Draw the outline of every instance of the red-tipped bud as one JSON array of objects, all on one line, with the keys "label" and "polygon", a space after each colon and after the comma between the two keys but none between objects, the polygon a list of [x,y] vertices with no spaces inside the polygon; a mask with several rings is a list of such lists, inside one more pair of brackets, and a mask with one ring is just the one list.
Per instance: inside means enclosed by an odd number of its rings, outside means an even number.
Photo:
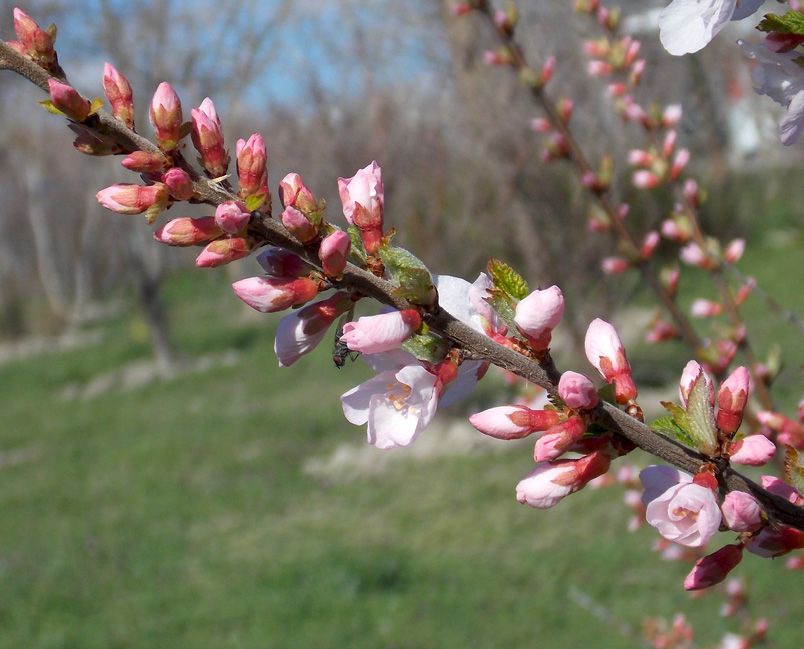
[{"label": "red-tipped bud", "polygon": [[217,267],[248,256],[251,250],[250,245],[246,239],[239,237],[232,237],[230,238],[218,239],[209,243],[196,259],[196,267]]},{"label": "red-tipped bud", "polygon": [[755,434],[746,437],[729,446],[730,460],[739,464],[751,466],[761,466],[771,461],[776,453],[776,446],[772,441],[763,435],[759,434]]},{"label": "red-tipped bud", "polygon": [[193,188],[192,181],[189,176],[184,170],[177,168],[171,168],[164,173],[161,178],[172,198],[178,201],[183,201],[188,200],[193,197]]},{"label": "red-tipped bud", "polygon": [[167,188],[161,183],[156,183],[152,185],[144,186],[133,184],[116,184],[102,190],[96,194],[96,198],[101,205],[107,209],[123,214],[137,214],[145,212],[155,206],[166,205],[168,197]]},{"label": "red-tipped bud", "polygon": [[559,287],[553,286],[543,290],[535,290],[517,304],[514,318],[518,331],[526,338],[533,349],[538,350],[547,350],[552,337],[552,331],[560,323],[564,309],[564,297]]},{"label": "red-tipped bud", "polygon": [[413,308],[400,311],[394,311],[372,316],[363,316],[356,321],[345,323],[341,339],[350,350],[368,354],[385,352],[400,348],[403,342],[409,338],[421,325],[421,316]]},{"label": "red-tipped bud", "polygon": [[736,264],[744,253],[746,242],[742,238],[733,240],[728,244],[724,253],[724,260],[730,264]]},{"label": "red-tipped bud", "polygon": [[631,376],[631,369],[621,339],[612,325],[600,319],[595,319],[588,328],[585,340],[585,352],[588,360],[598,371],[605,380],[610,383],[616,381],[616,394],[618,402],[624,404],[634,400],[637,395],[637,390]]},{"label": "red-tipped bud", "polygon": [[606,257],[601,262],[601,268],[602,272],[608,275],[614,275],[621,274],[627,271],[631,266],[627,260],[620,257]]},{"label": "red-tipped bud", "polygon": [[151,153],[143,151],[135,151],[121,161],[122,166],[132,171],[139,173],[156,173],[161,171],[166,166],[167,162],[166,158],[161,154]]},{"label": "red-tipped bud", "polygon": [[538,465],[532,472],[517,484],[517,499],[522,503],[526,503],[532,507],[542,509],[549,508],[555,505],[568,495],[581,489],[592,480],[604,474],[610,468],[611,459],[604,451],[596,451],[581,458],[568,460],[558,460]]},{"label": "red-tipped bud", "polygon": [[586,410],[595,408],[599,399],[594,384],[589,377],[579,373],[571,371],[566,371],[561,377],[558,387],[559,395],[570,408],[578,410]]},{"label": "red-tipped bud", "polygon": [[675,129],[671,129],[666,133],[662,146],[661,153],[664,158],[668,158],[674,151],[677,139],[677,132]]},{"label": "red-tipped bud", "polygon": [[757,500],[750,494],[738,491],[733,491],[726,494],[721,507],[724,521],[730,530],[741,532],[754,532],[760,529],[762,522],[762,510]]},{"label": "red-tipped bud", "polygon": [[227,201],[217,206],[215,213],[215,220],[219,227],[225,232],[229,234],[235,234],[240,232],[248,225],[251,215],[242,204],[234,201]]},{"label": "red-tipped bud", "polygon": [[[253,133],[247,141],[241,139],[237,141],[236,147],[237,167],[241,198],[247,199],[248,208],[255,210],[269,204],[270,194],[267,184],[267,152],[262,135]],[[252,207],[252,202],[261,204],[256,207]],[[248,200],[253,195],[254,199]]]},{"label": "red-tipped bud", "polygon": [[543,86],[550,81],[554,73],[556,65],[556,56],[549,56],[544,62],[542,66],[541,72],[541,76],[539,81],[539,85]]},{"label": "red-tipped bud", "polygon": [[679,385],[679,396],[683,407],[686,408],[688,403],[689,395],[699,376],[703,375],[706,388],[710,404],[714,405],[715,399],[714,386],[711,378],[697,361],[691,360],[687,364],[683,370]]},{"label": "red-tipped bud", "polygon": [[588,75],[595,77],[605,77],[611,75],[613,67],[609,62],[598,60],[592,60],[587,63],[586,69]]},{"label": "red-tipped bud", "polygon": [[156,229],[153,234],[155,240],[168,245],[186,247],[206,243],[221,236],[223,233],[216,223],[214,217],[190,218],[185,217],[175,219]]},{"label": "red-tipped bud", "polygon": [[653,189],[661,185],[662,179],[658,175],[651,171],[643,169],[635,172],[632,177],[632,182],[635,187],[641,189]]},{"label": "red-tipped bud", "polygon": [[717,551],[698,560],[684,582],[684,588],[689,591],[702,589],[710,587],[723,581],[734,568],[739,564],[742,559],[743,546],[739,544],[725,546]]},{"label": "red-tipped bud", "polygon": [[135,125],[134,118],[133,91],[130,84],[126,77],[119,73],[108,61],[104,66],[103,79],[103,86],[106,97],[110,104],[113,116],[124,123],[128,127],[133,130]]},{"label": "red-tipped bud", "polygon": [[319,258],[322,263],[322,267],[326,275],[337,278],[341,277],[346,267],[348,257],[351,250],[351,240],[348,234],[340,230],[336,230],[324,238],[319,248]]},{"label": "red-tipped bud", "polygon": [[228,169],[230,160],[227,151],[225,150],[221,124],[213,103],[210,98],[205,98],[198,109],[191,109],[191,116],[192,123],[191,138],[194,146],[201,156],[197,159],[211,177],[215,178],[225,175]]},{"label": "red-tipped bud", "polygon": [[24,49],[24,53],[41,66],[50,69],[57,64],[57,58],[54,46],[54,39],[47,31],[43,30],[24,12],[17,7],[13,11],[15,31]]},{"label": "red-tipped bud", "polygon": [[652,166],[655,160],[655,155],[647,151],[636,149],[631,149],[627,155],[627,160],[630,165],[641,167],[648,167]]},{"label": "red-tipped bud", "polygon": [[534,450],[534,458],[536,462],[555,460],[572,447],[578,441],[582,438],[586,430],[586,424],[582,418],[573,416],[548,429],[536,442]]},{"label": "red-tipped bud", "polygon": [[307,216],[297,209],[293,207],[286,207],[281,214],[280,218],[283,224],[291,234],[305,244],[309,243],[315,239],[318,235],[318,228],[309,220]]},{"label": "red-tipped bud", "polygon": [[691,155],[689,149],[682,149],[677,152],[670,169],[669,174],[670,180],[676,180],[689,162]]},{"label": "red-tipped bud", "polygon": [[660,239],[660,235],[658,231],[649,231],[646,235],[643,241],[640,251],[642,259],[646,260],[650,258],[658,245]]},{"label": "red-tipped bud", "polygon": [[154,128],[157,142],[163,150],[168,151],[175,149],[181,139],[182,111],[180,99],[172,87],[166,82],[162,82],[158,87],[151,101],[149,113],[150,121]]},{"label": "red-tipped bud", "polygon": [[292,207],[309,217],[319,211],[319,205],[314,195],[311,191],[304,183],[301,177],[298,173],[288,173],[279,184],[279,191],[280,199],[284,207]]},{"label": "red-tipped bud", "polygon": [[486,410],[471,416],[468,421],[481,432],[489,436],[506,440],[523,438],[537,431],[543,431],[559,423],[560,419],[559,413],[553,410],[535,410],[522,406],[501,406]]},{"label": "red-tipped bud", "polygon": [[235,282],[232,287],[236,295],[247,304],[256,310],[263,313],[271,313],[281,311],[296,305],[307,303],[316,297],[318,293],[318,285],[310,279],[288,279],[261,277],[252,277]]},{"label": "red-tipped bud", "polygon": [[719,315],[723,312],[723,305],[717,302],[702,298],[698,298],[693,301],[690,308],[690,313],[692,317],[703,318],[715,317]]},{"label": "red-tipped bud", "polygon": [[[736,369],[720,386],[717,399],[718,408],[717,419],[717,425],[726,435],[731,435],[737,431],[742,421],[743,414],[748,398],[750,383],[750,377],[746,368],[741,366]],[[763,435],[762,440],[769,441]]]},{"label": "red-tipped bud", "polygon": [[90,102],[84,98],[72,87],[53,78],[49,78],[48,82],[51,101],[53,106],[64,114],[69,118],[77,122],[81,122],[89,115],[91,108]]}]

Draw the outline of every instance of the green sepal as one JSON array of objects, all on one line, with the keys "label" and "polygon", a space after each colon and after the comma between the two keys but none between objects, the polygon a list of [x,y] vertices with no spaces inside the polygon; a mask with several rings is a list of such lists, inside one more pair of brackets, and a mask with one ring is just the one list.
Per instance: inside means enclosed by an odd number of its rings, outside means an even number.
[{"label": "green sepal", "polygon": [[64,116],[66,115],[62,111],[55,107],[50,99],[46,99],[39,102],[47,111],[51,113],[57,115]]},{"label": "green sepal", "polygon": [[517,301],[525,298],[529,293],[528,284],[516,271],[507,264],[497,259],[492,258],[487,265],[487,270],[494,286],[509,295]]},{"label": "green sepal", "polygon": [[245,207],[248,212],[253,212],[259,208],[263,203],[266,197],[262,194],[252,194],[245,199]]},{"label": "green sepal", "polygon": [[804,493],[804,468],[800,463],[799,455],[797,450],[790,446],[786,446],[786,451],[784,463],[784,476],[787,482],[794,486],[799,493]]},{"label": "green sepal", "polygon": [[88,115],[92,115],[95,114],[101,110],[104,104],[103,99],[97,97],[90,103],[90,110]]},{"label": "green sepal", "polygon": [[702,372],[696,379],[691,388],[689,393],[686,413],[688,426],[685,430],[693,440],[695,449],[706,455],[712,455],[717,447],[717,431],[715,423],[714,410],[710,400],[710,388],[705,380],[705,376]]},{"label": "green sepal", "polygon": [[362,267],[366,265],[368,256],[363,243],[360,231],[355,225],[349,225],[346,232],[349,234],[351,241],[351,255],[355,257],[358,261],[358,265]]},{"label": "green sepal", "polygon": [[429,271],[422,261],[405,249],[388,245],[382,245],[378,251],[379,255],[391,280],[398,286],[392,293],[395,297],[405,298],[416,304],[427,306],[434,304],[436,294],[432,278]]},{"label": "green sepal", "polygon": [[766,32],[774,32],[782,34],[791,34],[804,35],[804,14],[791,10],[781,16],[771,13],[765,15],[763,19],[757,26],[758,30]]},{"label": "green sepal", "polygon": [[[653,432],[667,436],[677,440],[682,443],[688,446],[693,446],[693,441],[685,431],[678,425],[674,417],[667,416],[657,419],[649,425]],[[669,404],[674,406],[676,404],[670,404],[670,402],[662,402],[662,405]],[[679,408],[683,414],[684,411]]]},{"label": "green sepal", "polygon": [[402,344],[402,349],[410,353],[418,359],[424,361],[432,363],[436,363],[443,360],[450,346],[441,338],[429,333],[415,333]]}]

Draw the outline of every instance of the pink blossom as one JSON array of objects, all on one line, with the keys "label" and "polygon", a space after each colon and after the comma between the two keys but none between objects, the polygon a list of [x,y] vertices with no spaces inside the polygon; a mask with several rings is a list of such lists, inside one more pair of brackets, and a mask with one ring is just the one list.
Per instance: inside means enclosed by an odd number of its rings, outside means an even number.
[{"label": "pink blossom", "polygon": [[550,428],[536,441],[534,452],[534,458],[536,462],[555,460],[568,450],[583,437],[587,427],[585,421],[580,417],[572,416]]},{"label": "pink blossom", "polygon": [[552,330],[560,323],[564,309],[564,297],[559,287],[552,286],[546,289],[534,291],[517,304],[514,320],[520,333],[524,336],[535,350],[543,350],[548,348],[552,335]]},{"label": "pink blossom", "polygon": [[[735,433],[739,428],[742,421],[744,411],[748,398],[750,386],[750,377],[746,368],[741,366],[736,369],[721,385],[718,392],[718,401],[717,424],[720,429],[728,435]],[[759,447],[754,442],[752,450],[746,449],[746,454],[759,452]],[[764,438],[772,447],[774,445]],[[739,460],[734,460],[740,463],[746,463]],[[764,456],[764,451],[759,454]],[[734,459],[734,451],[731,458]]]},{"label": "pink blossom", "polygon": [[219,227],[225,232],[231,234],[236,234],[244,230],[250,221],[251,215],[247,209],[241,203],[234,201],[228,201],[217,205],[215,213],[215,220]]},{"label": "pink blossom", "polygon": [[208,244],[196,259],[195,263],[197,267],[218,267],[248,256],[251,251],[251,244],[245,239],[241,237],[231,237],[218,239]]},{"label": "pink blossom", "polygon": [[230,160],[224,145],[221,123],[211,98],[207,97],[202,102],[198,109],[191,109],[192,128],[191,135],[193,144],[200,155],[199,161],[211,177],[216,178],[226,174]]},{"label": "pink blossom", "polygon": [[399,348],[405,340],[411,336],[421,325],[421,318],[417,311],[410,309],[400,311],[394,311],[373,316],[364,316],[355,321],[346,323],[340,340],[347,345],[350,350],[368,354],[374,354]]},{"label": "pink blossom", "polygon": [[650,466],[639,474],[645,488],[643,502],[646,506],[646,519],[649,524],[655,527],[664,538],[688,547],[702,547],[718,529],[721,521],[721,514],[715,494],[709,488],[693,483],[692,477],[668,466]]},{"label": "pink blossom", "polygon": [[166,82],[162,82],[157,88],[150,105],[149,113],[150,121],[154,128],[157,142],[163,150],[169,151],[175,149],[181,139],[182,111],[180,99],[172,87]]},{"label": "pink blossom", "polygon": [[559,423],[559,413],[554,410],[536,410],[520,405],[505,405],[482,411],[471,416],[468,421],[480,432],[495,438],[507,440],[523,438],[537,431],[543,431]]},{"label": "pink blossom", "polygon": [[552,507],[569,494],[577,492],[592,480],[604,474],[609,468],[611,460],[603,451],[596,451],[588,455],[575,459],[557,460],[537,465],[535,469],[517,484],[516,488],[518,501],[539,509],[544,509]]},{"label": "pink blossom", "polygon": [[234,282],[232,287],[236,295],[247,304],[256,310],[263,313],[270,313],[282,311],[296,305],[307,303],[316,297],[318,293],[318,286],[314,281],[305,278],[297,279],[285,279],[265,277],[253,277]]},{"label": "pink blossom", "polygon": [[588,360],[608,383],[616,381],[616,395],[619,403],[627,403],[637,397],[637,391],[631,376],[631,369],[622,342],[613,326],[601,319],[595,319],[589,326],[585,339],[585,352]]},{"label": "pink blossom", "polygon": [[688,591],[704,589],[722,582],[728,575],[741,561],[743,548],[741,544],[727,545],[713,553],[697,560],[694,567],[685,580],[684,587]]},{"label": "pink blossom", "polygon": [[153,236],[156,241],[173,246],[191,246],[206,243],[224,234],[215,221],[214,217],[203,217],[195,219],[184,217],[172,220],[154,231]]},{"label": "pink blossom", "polygon": [[91,107],[90,102],[81,96],[73,87],[54,78],[49,78],[48,81],[50,96],[52,105],[71,119],[77,122],[81,122],[89,115]]},{"label": "pink blossom", "polygon": [[109,62],[104,63],[103,78],[103,85],[105,94],[110,104],[114,117],[121,121],[128,127],[134,129],[134,117],[133,94],[129,81],[121,74]]},{"label": "pink blossom", "polygon": [[274,349],[279,361],[280,367],[287,367],[294,363],[302,356],[313,350],[324,338],[328,329],[335,320],[352,307],[354,303],[349,294],[343,291],[338,291],[327,299],[305,306],[282,318],[278,326],[275,341]]},{"label": "pink blossom", "polygon": [[341,399],[345,418],[355,425],[367,424],[368,442],[381,450],[407,446],[412,443],[427,426],[436,412],[438,400],[435,376],[410,354],[398,350],[393,353],[372,354],[367,360],[379,374],[342,395]]},{"label": "pink blossom", "polygon": [[739,532],[755,532],[762,526],[762,511],[760,505],[752,495],[739,491],[733,491],[726,494],[721,507],[724,522],[730,529]]},{"label": "pink blossom", "polygon": [[598,395],[593,382],[590,378],[585,375],[571,371],[566,371],[562,375],[559,381],[558,388],[559,395],[569,407],[578,410],[587,410],[595,408],[598,402]]},{"label": "pink blossom", "polygon": [[381,178],[381,169],[374,160],[370,165],[360,170],[351,178],[338,178],[339,194],[342,202],[344,216],[349,223],[355,225],[361,232],[366,250],[373,255],[379,247],[383,232],[384,188]]},{"label": "pink blossom", "polygon": [[351,249],[351,240],[348,234],[341,230],[335,230],[325,237],[322,241],[319,248],[319,258],[322,263],[322,268],[326,274],[330,277],[340,278],[345,270]]}]

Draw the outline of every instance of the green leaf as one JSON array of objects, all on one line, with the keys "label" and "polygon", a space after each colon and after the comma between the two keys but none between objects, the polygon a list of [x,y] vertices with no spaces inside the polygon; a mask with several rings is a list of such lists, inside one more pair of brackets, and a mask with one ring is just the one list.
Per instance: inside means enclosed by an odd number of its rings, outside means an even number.
[{"label": "green leaf", "polygon": [[784,475],[786,480],[795,487],[799,493],[804,493],[804,467],[801,467],[799,455],[796,449],[787,445],[784,466]]},{"label": "green leaf", "polygon": [[689,426],[686,430],[694,442],[694,447],[700,452],[707,455],[711,455],[715,452],[717,445],[717,433],[713,407],[710,401],[710,388],[706,382],[704,373],[700,373],[693,384],[689,393],[686,413]]},{"label": "green leaf", "polygon": [[516,326],[514,321],[515,313],[511,298],[507,294],[500,290],[496,289],[488,289],[489,297],[485,298],[488,303],[507,325],[509,330],[509,335],[513,334],[517,331]]},{"label": "green leaf", "polygon": [[528,284],[512,267],[497,259],[492,259],[488,262],[487,269],[489,274],[495,287],[509,295],[517,301],[525,298],[529,293]]},{"label": "green leaf", "polygon": [[90,108],[89,115],[93,115],[102,109],[104,102],[101,98],[95,98],[91,103]]},{"label": "green leaf", "polygon": [[349,234],[351,241],[351,254],[359,261],[358,266],[365,266],[368,256],[363,243],[361,234],[358,228],[353,225],[349,225],[346,232]]},{"label": "green leaf", "polygon": [[781,16],[771,13],[765,15],[763,19],[757,27],[758,30],[766,32],[774,32],[782,34],[793,34],[804,35],[804,14],[792,10]]},{"label": "green leaf", "polygon": [[436,363],[442,360],[446,354],[449,348],[446,342],[441,338],[429,333],[423,334],[415,333],[403,343],[402,349],[410,353],[420,360],[432,363]]},{"label": "green leaf", "polygon": [[252,212],[258,209],[263,202],[265,197],[261,194],[254,194],[249,196],[245,200],[245,204],[247,211]]},{"label": "green leaf", "polygon": [[50,99],[46,99],[39,102],[47,111],[53,114],[58,115],[64,116],[65,114],[53,105],[52,101]]},{"label": "green leaf", "polygon": [[406,249],[390,246],[380,246],[379,255],[391,280],[399,286],[393,292],[394,296],[405,298],[416,304],[425,305],[433,304],[436,294],[431,275],[425,264]]},{"label": "green leaf", "polygon": [[650,424],[651,430],[655,432],[677,440],[686,445],[693,446],[693,441],[689,436],[676,422],[674,417],[665,416],[658,419]]}]

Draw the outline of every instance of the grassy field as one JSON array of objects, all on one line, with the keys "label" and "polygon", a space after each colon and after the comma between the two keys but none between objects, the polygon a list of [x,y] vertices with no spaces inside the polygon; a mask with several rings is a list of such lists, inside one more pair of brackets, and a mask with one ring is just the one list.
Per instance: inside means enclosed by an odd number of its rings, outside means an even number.
[{"label": "grassy field", "polygon": [[[667,617],[682,610],[696,623],[698,646],[712,646],[725,630],[739,630],[718,616],[719,598],[689,599],[680,586],[688,567],[658,562],[649,547],[657,537],[651,529],[626,533],[627,512],[615,490],[582,491],[552,511],[538,512],[515,502],[514,485],[533,465],[527,444],[496,453],[481,449],[455,454],[436,439],[448,419],[429,431],[432,453],[366,451],[365,431],[343,420],[337,396],[369,374],[360,361],[338,372],[324,350],[280,372],[271,348],[276,317],[248,318],[226,288],[224,274],[194,273],[175,277],[167,287],[178,349],[188,358],[229,356],[230,362],[168,380],[154,379],[134,389],[112,389],[88,398],[71,398],[99,376],[149,357],[136,314],[126,313],[103,325],[103,343],[97,346],[6,363],[0,372],[0,646],[36,649],[211,648],[335,648],[441,649],[537,647],[639,648],[638,630],[644,615]],[[796,574],[749,556],[738,571],[751,583],[754,613],[771,618],[773,644],[780,649],[800,647],[800,582]],[[313,472],[346,445],[355,461],[351,469]],[[578,602],[578,591],[606,610],[602,618]]]}]

